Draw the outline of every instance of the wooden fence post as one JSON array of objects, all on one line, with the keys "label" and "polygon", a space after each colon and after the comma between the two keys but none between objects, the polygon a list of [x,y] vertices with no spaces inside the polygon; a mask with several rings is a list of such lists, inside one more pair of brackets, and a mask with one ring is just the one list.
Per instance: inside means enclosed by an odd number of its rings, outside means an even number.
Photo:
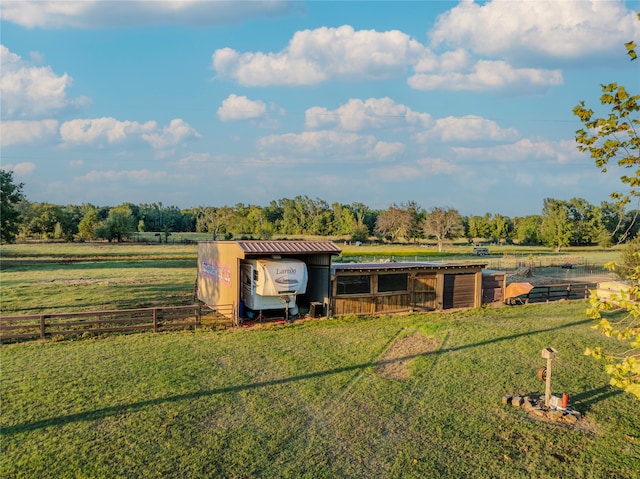
[{"label": "wooden fence post", "polygon": [[45,319],[45,315],[40,315],[40,337],[43,341],[45,338],[46,324]]},{"label": "wooden fence post", "polygon": [[154,333],[157,333],[158,331],[158,310],[157,308],[153,308],[153,329]]}]

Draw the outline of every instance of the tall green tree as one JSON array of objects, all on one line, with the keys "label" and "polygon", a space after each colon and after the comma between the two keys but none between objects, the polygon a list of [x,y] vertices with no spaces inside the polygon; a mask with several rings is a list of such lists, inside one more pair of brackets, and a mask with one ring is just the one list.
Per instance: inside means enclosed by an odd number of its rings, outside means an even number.
[{"label": "tall green tree", "polygon": [[542,217],[539,215],[530,215],[523,218],[514,218],[515,237],[520,245],[532,246],[541,244],[540,232],[542,221]]},{"label": "tall green tree", "polygon": [[556,252],[560,252],[561,248],[569,246],[573,235],[573,224],[569,215],[569,206],[567,202],[550,198],[545,198],[543,202],[542,220],[540,228],[540,232],[541,238],[544,244],[555,249]]},{"label": "tall green tree", "polygon": [[136,230],[136,219],[129,204],[124,204],[110,209],[108,216],[104,223],[97,227],[96,236],[106,239],[110,242],[114,241],[120,242],[124,239],[129,238]]},{"label": "tall green tree", "polygon": [[[610,197],[619,205],[624,207],[635,197],[640,197],[640,95],[630,95],[624,87],[615,83],[601,85],[602,94],[600,98],[601,106],[606,110],[600,117],[582,101],[572,110],[585,127],[575,132],[579,151],[588,152],[600,170],[606,173],[608,164],[613,161],[626,172],[620,179],[627,192],[613,192]],[[594,291],[591,297],[591,307],[588,314],[599,321],[596,327],[605,335],[617,338],[620,342],[619,350],[605,352],[601,347],[587,348],[584,353],[606,362],[605,369],[611,377],[610,383],[630,393],[640,400],[640,301],[640,266],[636,266],[629,277],[633,283],[629,290],[620,293],[619,297],[613,297],[608,301],[600,299]],[[632,61],[637,59],[635,42],[624,44]],[[606,312],[614,308],[627,312],[622,317],[610,315]],[[615,270],[616,264],[609,265]]]},{"label": "tall green tree", "polygon": [[592,205],[584,199],[580,198],[573,198],[568,202],[569,216],[573,226],[571,245],[576,246],[586,246],[597,243],[603,229],[601,212],[599,207]]},{"label": "tall green tree", "polygon": [[488,240],[491,236],[491,215],[488,213],[483,216],[472,216],[468,218],[468,231],[469,237],[473,240]]},{"label": "tall green tree", "polygon": [[47,203],[31,203],[28,209],[25,210],[21,227],[21,231],[25,236],[43,239],[62,238],[71,239],[76,230],[76,226],[73,222],[73,218],[67,208],[58,205]]},{"label": "tall green tree", "polygon": [[99,224],[98,212],[96,208],[92,205],[87,205],[85,213],[78,226],[78,236],[83,240],[92,240],[96,238],[96,230]]},{"label": "tall green tree", "polygon": [[15,182],[13,176],[13,172],[0,169],[0,239],[4,242],[10,243],[14,241],[19,229],[20,213],[16,206],[24,197],[22,190],[24,184]]}]

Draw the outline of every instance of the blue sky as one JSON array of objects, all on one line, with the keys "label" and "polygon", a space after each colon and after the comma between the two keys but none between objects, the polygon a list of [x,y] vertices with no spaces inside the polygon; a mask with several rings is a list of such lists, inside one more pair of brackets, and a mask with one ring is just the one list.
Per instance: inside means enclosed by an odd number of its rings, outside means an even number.
[{"label": "blue sky", "polygon": [[623,44],[631,40],[640,41],[639,2],[599,1],[380,2],[52,1],[1,1],[1,168],[13,170],[30,201],[70,204],[110,205],[159,202],[184,208],[202,205],[268,204],[272,200],[303,195],[333,203],[362,203],[381,210],[393,203],[415,201],[426,209],[437,206],[457,208],[464,216],[491,213],[518,216],[541,213],[543,198],[567,199],[580,196],[597,205],[621,186],[616,168],[602,175],[588,155],[576,151],[573,134],[580,126],[571,110],[581,99],[597,111],[601,83],[619,82],[636,94],[640,83],[640,62],[630,62]]}]

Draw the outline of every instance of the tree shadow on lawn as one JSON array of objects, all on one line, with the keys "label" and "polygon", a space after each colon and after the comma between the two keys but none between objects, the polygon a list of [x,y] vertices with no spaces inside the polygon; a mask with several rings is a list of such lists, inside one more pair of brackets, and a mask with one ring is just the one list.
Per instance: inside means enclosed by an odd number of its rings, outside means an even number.
[{"label": "tree shadow on lawn", "polygon": [[573,395],[569,397],[571,403],[571,407],[583,413],[590,410],[594,405],[608,398],[622,394],[622,389],[615,389],[611,386],[605,385],[598,388],[596,388]]},{"label": "tree shadow on lawn", "polygon": [[[0,428],[0,437],[55,426],[61,426],[80,421],[93,421],[120,414],[129,413],[166,403],[171,403],[228,393],[237,392],[284,384],[353,371],[359,371],[371,367],[379,367],[386,364],[407,361],[419,357],[424,357],[473,348],[541,333],[549,332],[572,327],[592,322],[591,318],[558,326],[534,331],[530,331],[459,346],[389,359],[347,366],[285,378],[248,384],[231,386],[152,399],[133,403],[126,405],[119,405],[32,422],[13,425]],[[584,401],[585,406],[599,401],[609,396],[597,398],[601,389],[606,393],[607,387],[602,388],[593,390],[574,397],[575,402]]]}]

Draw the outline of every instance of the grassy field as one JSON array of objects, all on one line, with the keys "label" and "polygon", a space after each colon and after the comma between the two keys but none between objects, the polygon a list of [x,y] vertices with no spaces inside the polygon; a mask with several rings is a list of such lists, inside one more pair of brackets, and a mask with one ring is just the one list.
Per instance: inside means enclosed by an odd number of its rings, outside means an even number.
[{"label": "grassy field", "polygon": [[[184,477],[355,477],[495,477],[636,478],[640,465],[640,402],[610,387],[600,364],[581,354],[585,346],[604,343],[585,318],[583,302],[482,309],[455,313],[299,321],[294,324],[166,334],[136,334],[71,341],[15,344],[0,347],[0,390],[2,394],[0,477],[48,478],[53,477],[121,478]],[[197,256],[196,245],[23,244],[1,246],[1,314],[27,314],[191,303]],[[586,415],[579,428],[536,422],[523,411],[500,404],[503,394],[540,394],[545,389],[534,373],[544,362],[539,351],[549,345],[559,350],[560,358],[554,367],[554,393],[568,392],[572,406]],[[372,258],[381,253],[409,259],[424,247],[359,247],[342,245],[347,259],[368,251]],[[611,260],[615,252],[580,250],[566,253],[601,263]],[[479,260],[464,250],[454,248],[438,258]],[[531,258],[549,252],[529,250]]]},{"label": "grassy field", "polygon": [[2,314],[34,314],[48,312],[63,312],[179,305],[192,304],[197,262],[197,245],[91,244],[29,244],[3,245],[1,255],[1,273],[0,310]]},{"label": "grassy field", "polygon": [[[637,478],[640,467],[640,401],[608,387],[602,365],[581,354],[585,346],[604,341],[584,318],[585,302],[564,303],[483,309],[446,314],[404,315],[371,319],[326,319],[215,332],[116,335],[101,339],[8,345],[0,348],[2,397],[0,476],[22,478],[78,477],[87,478],[225,477],[344,478]],[[559,351],[553,375],[553,392],[570,394],[570,405],[586,415],[577,428],[534,421],[522,410],[501,404],[502,394],[541,394],[545,387],[534,375],[543,362],[540,351],[550,345]]]}]

